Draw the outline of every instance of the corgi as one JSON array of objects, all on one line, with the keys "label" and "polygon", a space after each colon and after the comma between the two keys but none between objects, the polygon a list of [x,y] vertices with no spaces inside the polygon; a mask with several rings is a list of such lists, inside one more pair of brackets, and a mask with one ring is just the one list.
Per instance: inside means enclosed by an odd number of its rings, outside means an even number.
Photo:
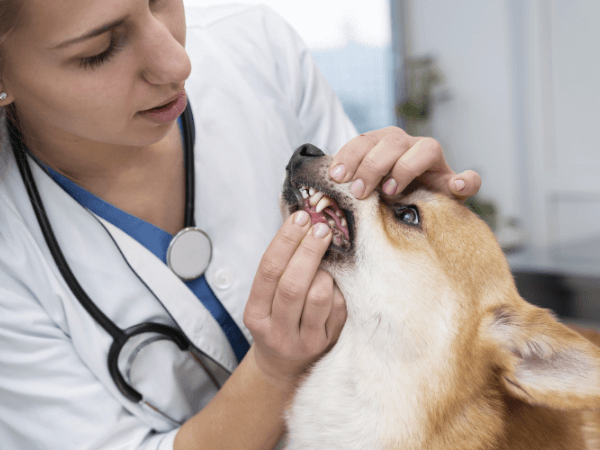
[{"label": "corgi", "polygon": [[284,219],[301,208],[309,212],[313,223],[327,222],[334,234],[320,267],[331,274],[346,300],[347,320],[336,344],[310,368],[300,382],[285,415],[287,429],[286,450],[456,450],[505,449],[517,450],[600,449],[600,333],[561,325],[551,311],[533,306],[519,296],[506,259],[489,227],[457,200],[413,182],[400,196],[386,196],[379,186],[366,200],[356,200],[350,192],[350,183],[336,184],[327,175],[332,158],[308,143],[296,150],[289,162],[279,204]]}]

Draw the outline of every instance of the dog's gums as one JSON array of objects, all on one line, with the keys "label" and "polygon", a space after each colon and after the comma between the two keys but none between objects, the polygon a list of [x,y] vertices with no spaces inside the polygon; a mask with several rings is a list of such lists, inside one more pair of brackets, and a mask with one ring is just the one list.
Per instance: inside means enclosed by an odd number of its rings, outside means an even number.
[{"label": "dog's gums", "polygon": [[350,236],[346,218],[344,213],[333,198],[327,196],[322,192],[302,185],[299,190],[303,198],[303,209],[309,213],[313,225],[319,222],[327,224],[331,229],[333,233],[333,238],[332,243],[347,250],[350,246]]}]

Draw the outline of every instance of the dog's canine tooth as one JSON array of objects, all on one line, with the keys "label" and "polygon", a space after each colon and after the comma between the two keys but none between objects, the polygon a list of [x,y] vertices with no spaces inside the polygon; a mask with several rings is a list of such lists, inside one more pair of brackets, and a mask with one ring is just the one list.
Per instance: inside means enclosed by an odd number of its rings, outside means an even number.
[{"label": "dog's canine tooth", "polygon": [[316,191],[315,189],[311,187],[310,189],[309,187],[309,195],[312,196],[314,195]]},{"label": "dog's canine tooth", "polygon": [[347,227],[347,222],[345,218],[342,218],[341,223],[341,224],[343,227]]},{"label": "dog's canine tooth", "polygon": [[313,206],[317,205],[321,199],[324,195],[325,194],[319,191],[318,191],[315,193],[310,198],[310,199],[309,203]]},{"label": "dog's canine tooth", "polygon": [[323,197],[318,203],[316,207],[316,212],[318,213],[322,211],[324,209],[332,203],[328,197]]},{"label": "dog's canine tooth", "polygon": [[302,188],[300,191],[303,198],[305,199],[309,197],[308,193],[305,188]]}]

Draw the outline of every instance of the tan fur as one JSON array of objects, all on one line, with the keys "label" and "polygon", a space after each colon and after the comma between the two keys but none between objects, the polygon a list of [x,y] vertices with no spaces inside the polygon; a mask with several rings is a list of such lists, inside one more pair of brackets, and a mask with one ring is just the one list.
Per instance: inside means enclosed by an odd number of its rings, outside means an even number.
[{"label": "tan fur", "polygon": [[[366,200],[356,202],[348,192],[348,185],[334,185],[322,174],[331,159],[322,156],[303,169],[323,186],[335,191],[339,206],[352,211],[357,221],[354,256],[325,262],[321,265],[332,274],[348,303],[348,320],[336,347],[313,368],[301,385],[286,418],[292,438],[289,449],[330,449],[362,447],[335,443],[352,433],[371,450],[450,449],[472,450],[487,449],[525,450],[600,449],[600,333],[560,324],[551,312],[529,304],[520,297],[503,253],[487,225],[456,200],[415,185],[401,199],[384,198],[379,189]],[[394,205],[416,205],[421,222],[418,228],[399,221],[394,214]],[[344,433],[338,433],[336,416]],[[353,411],[364,411],[362,420]],[[368,426],[375,437],[370,441]]]}]

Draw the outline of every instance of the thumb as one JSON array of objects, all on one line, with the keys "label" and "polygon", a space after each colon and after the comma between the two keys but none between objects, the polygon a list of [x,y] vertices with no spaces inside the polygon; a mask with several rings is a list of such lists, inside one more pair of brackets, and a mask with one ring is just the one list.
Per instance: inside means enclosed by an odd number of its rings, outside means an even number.
[{"label": "thumb", "polygon": [[464,202],[467,198],[476,194],[479,190],[481,186],[481,178],[477,172],[471,170],[467,170],[450,178],[448,182],[447,186],[451,193],[458,199]]}]

